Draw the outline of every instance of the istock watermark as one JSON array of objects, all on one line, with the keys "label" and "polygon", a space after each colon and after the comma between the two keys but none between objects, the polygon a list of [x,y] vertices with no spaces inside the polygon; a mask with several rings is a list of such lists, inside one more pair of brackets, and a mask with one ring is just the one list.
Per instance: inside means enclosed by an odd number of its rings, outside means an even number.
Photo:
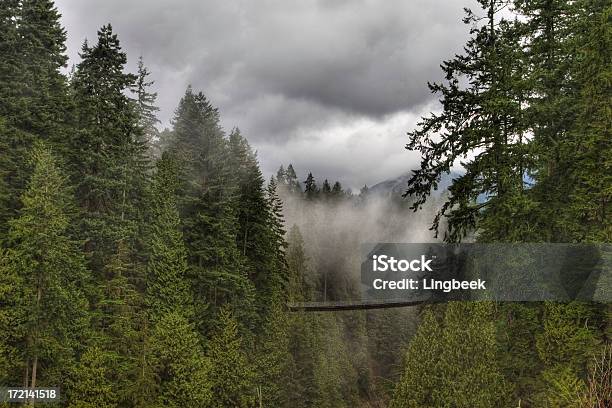
[{"label": "istock watermark", "polygon": [[612,301],[612,246],[608,244],[454,244],[428,243],[412,244],[392,243],[362,244],[361,280],[363,301],[422,301],[441,302],[453,300],[540,301],[570,301],[575,300],[606,303]]}]

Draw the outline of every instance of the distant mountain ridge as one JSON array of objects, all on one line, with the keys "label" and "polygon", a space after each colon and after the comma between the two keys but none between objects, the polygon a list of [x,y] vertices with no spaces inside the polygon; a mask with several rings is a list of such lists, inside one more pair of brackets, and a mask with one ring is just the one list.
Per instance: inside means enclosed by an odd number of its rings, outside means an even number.
[{"label": "distant mountain ridge", "polygon": [[[405,193],[408,187],[408,182],[412,175],[412,172],[408,172],[397,177],[380,182],[369,188],[369,192],[378,195],[401,195]],[[439,184],[433,195],[439,196],[441,194],[451,185],[453,179],[459,177],[461,174],[457,172],[451,172],[451,173],[443,175]]]}]

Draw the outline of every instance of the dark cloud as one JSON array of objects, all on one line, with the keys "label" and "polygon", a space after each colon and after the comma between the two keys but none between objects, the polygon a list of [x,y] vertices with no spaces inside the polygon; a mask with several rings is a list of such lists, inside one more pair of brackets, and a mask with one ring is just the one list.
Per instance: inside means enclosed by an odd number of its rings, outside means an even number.
[{"label": "dark cloud", "polygon": [[[239,126],[259,151],[265,169],[288,161],[292,147],[300,144],[299,138],[314,144],[321,143],[322,138],[335,138],[330,129],[354,129],[359,120],[367,120],[380,130],[390,128],[384,121],[403,113],[417,114],[432,100],[425,82],[439,78],[439,63],[459,50],[466,37],[467,28],[461,23],[463,1],[433,0],[223,0],[217,1],[179,0],[57,0],[56,4],[64,16],[63,21],[69,33],[69,52],[74,63],[82,40],[86,37],[93,39],[99,26],[111,21],[133,65],[141,54],[156,80],[162,121],[167,124],[179,99],[188,83],[201,90],[221,109],[225,127]],[[335,173],[329,176],[348,179],[348,183],[358,183],[355,171],[324,164],[343,159],[334,155],[340,148],[327,150],[303,165]],[[405,128],[401,133],[375,136],[386,146],[391,143],[400,153],[405,142]],[[364,156],[370,153],[352,149],[353,154]],[[269,157],[269,146],[274,146],[275,157]],[[406,170],[410,167],[407,156]]]}]

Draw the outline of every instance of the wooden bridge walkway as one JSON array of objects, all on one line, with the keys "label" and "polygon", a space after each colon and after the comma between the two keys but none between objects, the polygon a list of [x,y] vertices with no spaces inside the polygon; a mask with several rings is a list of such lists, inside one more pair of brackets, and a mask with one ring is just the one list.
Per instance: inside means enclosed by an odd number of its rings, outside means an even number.
[{"label": "wooden bridge walkway", "polygon": [[424,300],[415,300],[411,301],[338,301],[316,302],[288,303],[287,305],[290,311],[297,312],[297,311],[312,312],[338,311],[355,310],[380,309],[415,306],[426,303],[428,302]]}]

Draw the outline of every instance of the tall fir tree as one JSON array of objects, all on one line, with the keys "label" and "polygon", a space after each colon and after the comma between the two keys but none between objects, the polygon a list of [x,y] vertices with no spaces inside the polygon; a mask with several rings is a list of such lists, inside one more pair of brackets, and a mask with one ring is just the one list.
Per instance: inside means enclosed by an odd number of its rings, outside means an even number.
[{"label": "tall fir tree", "polygon": [[[284,287],[283,282],[285,278],[283,261],[282,257],[283,245],[281,233],[279,229],[279,212],[283,209],[278,207],[279,201],[271,202],[266,195],[263,178],[255,154],[242,134],[236,129],[230,134],[229,143],[233,166],[238,177],[239,188],[238,192],[237,215],[238,230],[236,243],[244,258],[246,268],[257,292],[256,305],[262,316],[266,314],[273,299],[278,299]],[[272,210],[271,206],[276,204],[277,208]]]},{"label": "tall fir tree", "polygon": [[289,191],[293,193],[300,193],[302,190],[301,186],[298,180],[297,175],[294,168],[292,164],[289,164],[285,172],[286,182],[289,188]]},{"label": "tall fir tree", "polygon": [[256,393],[255,378],[252,364],[249,360],[245,351],[242,337],[239,331],[238,322],[229,309],[226,307],[221,309],[217,323],[218,327],[216,333],[208,343],[207,354],[211,360],[212,368],[210,372],[210,379],[214,397],[210,407],[220,408],[230,406],[240,408],[245,408],[253,406],[256,399]]},{"label": "tall fir tree", "polygon": [[0,57],[3,61],[0,65],[0,147],[3,152],[0,156],[0,179],[5,193],[0,195],[0,235],[5,236],[8,228],[7,221],[15,215],[20,205],[19,198],[23,191],[31,170],[27,163],[28,151],[37,139],[56,142],[56,151],[62,153],[63,140],[67,133],[67,119],[70,105],[67,92],[66,81],[61,72],[66,63],[65,46],[66,34],[60,24],[60,15],[51,0],[31,0],[17,1],[9,0],[2,3],[0,14]]},{"label": "tall fir tree", "polygon": [[307,177],[305,181],[304,182],[304,195],[307,201],[308,200],[313,200],[317,198],[319,194],[319,188],[317,187],[315,179],[311,172],[309,172]]},{"label": "tall fir tree", "polygon": [[561,176],[572,181],[570,188],[563,192],[567,194],[567,204],[560,216],[552,217],[560,220],[563,240],[573,242],[610,242],[612,235],[612,213],[609,208],[612,201],[612,138],[610,127],[612,121],[611,104],[611,88],[610,79],[612,75],[611,60],[612,29],[611,24],[612,7],[605,1],[587,1],[578,3],[582,5],[577,22],[579,29],[577,52],[581,57],[576,64],[576,79],[579,83],[580,92],[577,99],[577,118],[569,133],[569,142],[565,144],[562,156],[572,162],[569,171]]},{"label": "tall fir tree", "polygon": [[138,123],[141,129],[142,143],[146,145],[149,149],[148,153],[150,157],[160,157],[163,149],[160,131],[158,127],[161,122],[157,117],[157,113],[160,109],[156,105],[157,97],[157,93],[149,90],[156,83],[148,78],[151,74],[144,64],[142,56],[138,60],[138,67],[136,81],[133,90],[135,96],[134,100],[138,117]]},{"label": "tall fir tree", "polygon": [[190,275],[195,292],[196,308],[203,329],[210,324],[216,311],[214,307],[230,302],[245,306],[237,309],[248,315],[253,297],[253,286],[244,267],[244,259],[238,247],[238,177],[233,167],[229,145],[219,122],[219,113],[202,93],[195,94],[189,86],[180,102],[175,114],[173,137],[169,150],[181,164],[179,175],[179,206],[185,240],[187,244]]},{"label": "tall fir tree", "polygon": [[563,229],[557,216],[567,206],[568,190],[571,181],[567,176],[569,162],[564,155],[564,149],[570,129],[575,121],[577,111],[576,106],[577,87],[572,75],[568,75],[572,69],[572,56],[575,52],[575,37],[574,33],[577,7],[575,2],[560,0],[537,1],[533,2],[519,0],[514,2],[515,9],[523,18],[516,26],[524,45],[525,77],[527,93],[526,98],[525,120],[526,128],[532,135],[530,143],[530,155],[532,159],[528,168],[533,185],[529,194],[533,197],[530,212],[531,223],[535,225],[537,236],[531,239],[557,242],[562,241]]},{"label": "tall fir tree", "polygon": [[146,302],[151,323],[158,321],[161,316],[171,312],[177,312],[189,319],[194,317],[192,294],[188,279],[188,273],[187,254],[180,225],[177,200],[175,193],[178,181],[178,165],[170,155],[165,154],[158,163],[152,187],[152,210],[153,218],[151,223],[148,242],[149,251],[146,285]]},{"label": "tall fir tree", "polygon": [[[532,231],[529,224],[521,215],[527,213],[531,204],[525,195],[523,175],[528,166],[522,117],[522,104],[525,99],[521,84],[523,75],[522,52],[517,46],[517,35],[511,23],[499,15],[508,2],[497,0],[480,0],[479,4],[486,17],[481,19],[476,13],[468,10],[465,22],[473,25],[464,53],[442,64],[447,84],[429,84],[432,93],[441,93],[442,113],[423,118],[415,131],[409,133],[408,149],[422,153],[421,169],[414,170],[406,195],[414,198],[413,209],[421,208],[433,189],[437,188],[442,173],[448,173],[456,162],[460,160],[466,172],[455,179],[449,188],[450,195],[435,218],[432,228],[437,231],[442,218],[447,218],[446,241],[458,241],[471,231],[478,230],[484,241],[527,239]],[[481,195],[487,196],[484,200],[478,200]]]},{"label": "tall fir tree", "polygon": [[487,302],[452,302],[446,306],[443,321],[439,324],[433,314],[429,312],[425,315],[422,325],[409,346],[407,352],[404,375],[397,387],[392,406],[393,408],[414,407],[486,407],[508,404],[508,387],[497,364],[498,355],[494,324],[491,320],[492,314],[492,304]]},{"label": "tall fir tree", "polygon": [[152,399],[145,402],[144,407],[174,407],[178,408],[187,407],[216,406],[217,395],[213,393],[214,378],[211,373],[212,368],[209,361],[204,354],[200,339],[194,327],[181,312],[173,311],[163,315],[154,327],[147,346],[147,364],[154,374],[154,394]]},{"label": "tall fir tree", "polygon": [[19,347],[22,353],[19,357],[19,372],[13,373],[11,382],[23,382],[23,386],[32,387],[55,384],[63,379],[67,380],[70,370],[74,366],[75,358],[81,349],[83,338],[88,332],[88,306],[85,293],[89,283],[89,276],[77,241],[72,236],[72,197],[64,177],[48,147],[37,142],[31,156],[33,171],[27,189],[21,197],[22,207],[18,217],[10,222],[9,240],[12,248],[9,257],[10,267],[15,269],[20,284],[18,302],[15,306],[20,317],[13,329],[19,336]]},{"label": "tall fir tree", "polygon": [[144,194],[147,176],[146,145],[142,144],[141,129],[138,125],[138,115],[126,92],[134,86],[137,76],[123,72],[128,58],[122,50],[117,36],[109,23],[98,31],[97,43],[93,46],[84,43],[80,54],[82,59],[77,66],[72,82],[74,98],[78,107],[76,115],[76,132],[71,141],[71,155],[69,159],[73,179],[77,185],[77,198],[83,213],[82,233],[86,241],[86,250],[93,255],[91,262],[93,269],[98,272],[114,252],[117,242],[125,242],[132,248],[138,232],[138,221],[143,218]]}]

